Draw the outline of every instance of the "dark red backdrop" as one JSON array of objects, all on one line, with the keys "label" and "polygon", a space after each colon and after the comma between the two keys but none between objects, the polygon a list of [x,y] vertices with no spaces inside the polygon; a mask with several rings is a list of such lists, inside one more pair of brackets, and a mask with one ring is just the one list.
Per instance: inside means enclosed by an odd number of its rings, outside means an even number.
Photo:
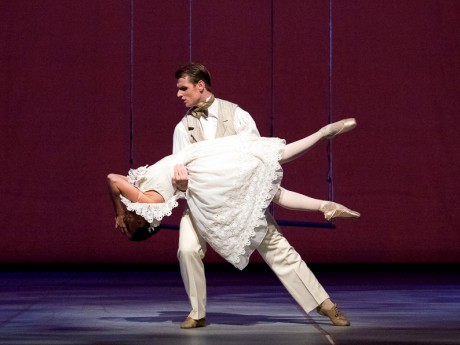
[{"label": "dark red backdrop", "polygon": [[[355,131],[335,139],[332,146],[334,199],[362,212],[360,221],[338,219],[334,230],[286,227],[284,233],[308,262],[458,262],[460,258],[460,236],[455,218],[459,213],[459,183],[460,140],[456,130],[459,113],[460,1],[277,0],[237,1],[186,0],[166,1],[114,0],[75,0],[0,1],[0,33],[1,219],[0,263],[58,262],[69,263],[143,262],[163,263],[176,262],[177,230],[164,230],[146,243],[129,243],[113,229],[113,215],[104,180],[109,172],[125,173],[129,167],[152,163],[171,152],[173,128],[185,110],[176,97],[174,69],[190,60],[203,62],[211,70],[216,96],[236,102],[253,115],[262,134],[284,137],[290,142],[326,124],[330,115],[334,121],[352,114],[360,124]],[[326,144],[321,144],[304,158],[285,166],[285,187],[319,198],[328,197]],[[322,215],[275,209],[275,214],[279,219],[319,222]],[[211,252],[206,261],[222,261]],[[166,221],[175,225],[180,212]]]}]

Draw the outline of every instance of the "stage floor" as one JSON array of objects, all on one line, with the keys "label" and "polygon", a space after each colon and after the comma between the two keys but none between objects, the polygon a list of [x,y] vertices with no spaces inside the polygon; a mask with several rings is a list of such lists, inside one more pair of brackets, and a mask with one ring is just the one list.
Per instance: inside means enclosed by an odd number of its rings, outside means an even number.
[{"label": "stage floor", "polygon": [[116,272],[101,271],[45,272],[0,272],[0,345],[52,345],[56,344],[115,345],[159,345],[163,344],[178,345],[317,345],[402,344],[460,344],[460,277],[454,272],[315,272],[320,281],[351,322],[351,327],[335,327],[325,318],[313,312],[308,316],[303,313],[271,272],[264,270],[251,270],[245,271],[229,270],[221,272],[215,269],[207,272],[208,288],[208,327],[191,330],[180,330],[179,325],[190,311],[178,270],[166,271]]}]

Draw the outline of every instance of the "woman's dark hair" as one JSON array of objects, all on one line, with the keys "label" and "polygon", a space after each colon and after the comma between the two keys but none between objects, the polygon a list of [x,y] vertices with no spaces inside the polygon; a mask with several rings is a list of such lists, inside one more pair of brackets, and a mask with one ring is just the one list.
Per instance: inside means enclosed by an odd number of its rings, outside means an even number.
[{"label": "woman's dark hair", "polygon": [[129,239],[132,241],[143,241],[149,238],[160,230],[160,226],[154,227],[149,223],[141,216],[136,214],[135,212],[129,211],[125,219],[125,223],[127,230]]},{"label": "woman's dark hair", "polygon": [[135,229],[133,229],[130,239],[131,241],[135,241],[135,242],[139,241],[143,241],[149,238],[155,234],[160,230],[160,227],[154,227],[150,225],[150,224],[146,222],[147,223],[142,226],[138,227]]},{"label": "woman's dark hair", "polygon": [[190,63],[179,68],[175,73],[176,80],[182,77],[189,76],[190,82],[195,85],[201,80],[205,83],[207,90],[211,92],[211,77],[209,72],[205,66],[201,64],[197,63]]}]

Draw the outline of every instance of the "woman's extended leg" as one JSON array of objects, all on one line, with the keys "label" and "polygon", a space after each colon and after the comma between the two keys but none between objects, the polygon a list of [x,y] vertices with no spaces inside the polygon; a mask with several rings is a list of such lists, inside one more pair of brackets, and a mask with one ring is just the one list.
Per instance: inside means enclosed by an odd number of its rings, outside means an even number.
[{"label": "woman's extended leg", "polygon": [[333,123],[326,126],[322,128],[318,131],[304,138],[286,145],[280,164],[283,164],[297,158],[305,153],[318,142],[323,139],[331,139],[337,135],[347,132],[351,130],[357,126],[355,118],[350,118]]},{"label": "woman's extended leg", "polygon": [[361,216],[358,212],[351,210],[340,204],[330,201],[316,199],[294,192],[285,189],[280,187],[280,188],[272,201],[284,208],[295,210],[308,211],[322,211],[326,220],[338,217],[351,217],[358,218]]}]

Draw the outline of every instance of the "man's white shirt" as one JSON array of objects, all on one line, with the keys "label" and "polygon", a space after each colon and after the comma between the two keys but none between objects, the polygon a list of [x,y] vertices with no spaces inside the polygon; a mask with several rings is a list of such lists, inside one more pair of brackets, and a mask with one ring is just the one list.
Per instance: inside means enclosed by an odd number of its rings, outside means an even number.
[{"label": "man's white shirt", "polygon": [[[235,111],[234,122],[234,128],[238,135],[247,135],[260,136],[260,135],[255,123],[250,114],[239,107],[237,107]],[[217,127],[218,105],[218,100],[216,99],[208,109],[208,118],[202,117],[199,120],[202,126],[203,135],[206,140],[215,138]],[[187,146],[191,144],[188,131],[180,121],[175,128],[173,136],[173,152],[174,154],[180,151]]]}]

